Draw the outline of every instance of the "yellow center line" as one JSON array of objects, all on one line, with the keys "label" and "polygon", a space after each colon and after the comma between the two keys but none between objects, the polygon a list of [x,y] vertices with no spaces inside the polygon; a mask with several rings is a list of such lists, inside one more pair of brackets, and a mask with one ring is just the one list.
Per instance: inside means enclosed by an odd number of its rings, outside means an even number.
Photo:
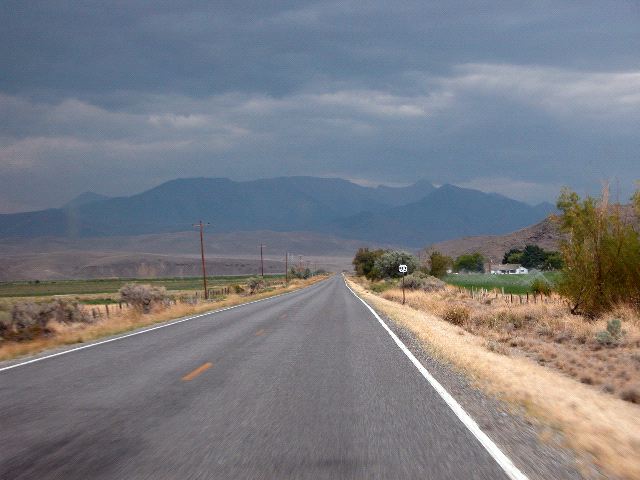
[{"label": "yellow center line", "polygon": [[183,377],[182,378],[183,381],[188,381],[192,380],[213,366],[213,364],[209,362],[207,362]]},{"label": "yellow center line", "polygon": [[261,329],[254,334],[257,336],[259,336],[264,334],[265,332],[265,330],[263,329]]}]

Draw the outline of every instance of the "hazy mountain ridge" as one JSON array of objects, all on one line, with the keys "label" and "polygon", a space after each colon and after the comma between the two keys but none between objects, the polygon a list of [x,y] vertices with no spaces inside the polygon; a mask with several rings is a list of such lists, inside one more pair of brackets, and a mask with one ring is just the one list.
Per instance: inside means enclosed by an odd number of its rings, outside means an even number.
[{"label": "hazy mountain ridge", "polygon": [[295,177],[280,177],[241,182],[223,178],[192,178],[172,180],[149,190],[127,197],[106,198],[92,193],[83,194],[63,208],[24,213],[0,215],[0,237],[93,237],[124,236],[176,232],[190,230],[192,223],[200,219],[211,222],[211,231],[222,232],[268,230],[278,232],[305,231],[335,235],[344,238],[421,247],[428,243],[468,235],[508,232],[539,221],[551,211],[551,205],[532,206],[498,195],[447,185],[437,188],[423,180],[406,187],[365,187],[339,178]]},{"label": "hazy mountain ridge", "polygon": [[[444,185],[419,201],[379,212],[365,212],[338,221],[339,229],[344,235],[361,239],[369,231],[367,238],[418,247],[431,243],[469,235],[496,234],[506,233],[539,221],[553,211],[551,204],[541,204],[534,207],[498,194],[482,192],[449,185]],[[374,225],[374,229],[369,228]]]}]

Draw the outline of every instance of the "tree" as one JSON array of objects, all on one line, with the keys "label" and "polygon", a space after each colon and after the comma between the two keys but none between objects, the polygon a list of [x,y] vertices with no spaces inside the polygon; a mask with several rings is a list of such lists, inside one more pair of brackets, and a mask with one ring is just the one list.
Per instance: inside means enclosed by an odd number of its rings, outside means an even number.
[{"label": "tree", "polygon": [[453,259],[451,257],[444,255],[437,251],[432,251],[429,256],[429,274],[440,279],[446,275],[448,269],[452,267],[453,263]]},{"label": "tree", "polygon": [[551,251],[547,251],[537,245],[528,245],[522,250],[513,248],[504,254],[503,263],[514,264],[520,264],[528,269],[551,270],[561,269],[562,265],[562,259],[559,252]]},{"label": "tree", "polygon": [[640,310],[640,238],[636,230],[622,219],[618,205],[610,206],[608,202],[608,190],[604,190],[600,198],[587,197],[583,200],[574,192],[564,188],[557,202],[558,209],[562,212],[560,219],[560,227],[565,236],[561,243],[561,250],[564,261],[563,275],[558,285],[558,291],[572,301],[571,313],[580,313],[590,317],[595,317],[607,311],[617,303],[630,303]]},{"label": "tree", "polygon": [[523,266],[529,269],[541,269],[544,263],[546,258],[546,251],[537,245],[526,245],[522,253],[521,261],[519,263]]},{"label": "tree", "polygon": [[405,251],[391,250],[383,253],[375,262],[374,269],[378,270],[382,278],[388,277],[397,278],[403,275],[399,271],[399,265],[403,264],[407,265],[408,270],[407,273],[410,274],[418,268],[419,264],[417,257]]},{"label": "tree", "polygon": [[454,263],[454,269],[457,271],[480,272],[484,272],[484,264],[485,260],[481,253],[476,252],[471,254],[464,254],[457,257]]},{"label": "tree", "polygon": [[376,250],[370,250],[366,247],[362,248],[359,248],[352,262],[354,266],[357,275],[364,276],[370,279],[380,278],[380,272],[375,269],[375,261],[379,258],[386,252],[380,249]]},{"label": "tree", "polygon": [[562,269],[564,264],[561,252],[553,251],[546,252],[545,260],[542,266],[542,270],[558,270]]},{"label": "tree", "polygon": [[519,249],[513,248],[504,254],[502,262],[504,264],[520,264],[522,259],[523,251]]}]

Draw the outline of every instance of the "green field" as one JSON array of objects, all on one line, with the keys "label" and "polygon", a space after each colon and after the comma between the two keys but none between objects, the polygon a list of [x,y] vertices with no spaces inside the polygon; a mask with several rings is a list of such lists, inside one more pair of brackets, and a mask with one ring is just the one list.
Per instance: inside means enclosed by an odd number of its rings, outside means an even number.
[{"label": "green field", "polygon": [[545,278],[552,286],[556,284],[560,274],[559,272],[546,272],[524,275],[505,275],[471,274],[451,274],[443,278],[444,282],[469,289],[473,288],[478,289],[483,288],[489,290],[498,289],[500,290],[504,288],[504,293],[523,294],[532,292],[531,285],[536,278]]},{"label": "green field", "polygon": [[[80,280],[40,281],[0,282],[0,297],[19,297],[42,296],[73,294],[89,294],[116,293],[124,284],[134,282],[163,286],[170,290],[198,290],[202,288],[202,277],[178,278],[129,279],[104,279]],[[213,288],[246,282],[250,275],[242,276],[217,276],[207,277],[208,288]],[[285,275],[265,275],[265,279],[282,279]]]}]

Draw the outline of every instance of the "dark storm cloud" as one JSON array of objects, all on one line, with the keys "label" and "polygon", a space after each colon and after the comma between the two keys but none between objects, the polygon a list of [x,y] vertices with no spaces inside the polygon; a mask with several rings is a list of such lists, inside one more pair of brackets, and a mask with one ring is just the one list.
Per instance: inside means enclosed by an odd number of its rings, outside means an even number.
[{"label": "dark storm cloud", "polygon": [[638,128],[640,124],[640,10],[636,2],[538,2],[517,7],[514,2],[404,2],[389,8],[388,2],[123,2],[4,2],[0,10],[0,212],[55,205],[88,188],[110,194],[133,193],[175,176],[229,176],[235,178],[304,174],[344,176],[362,181],[409,182],[419,176],[499,192],[532,201],[552,198],[561,184],[570,184],[580,191],[596,187],[601,179],[619,176],[627,193],[640,175]]}]

